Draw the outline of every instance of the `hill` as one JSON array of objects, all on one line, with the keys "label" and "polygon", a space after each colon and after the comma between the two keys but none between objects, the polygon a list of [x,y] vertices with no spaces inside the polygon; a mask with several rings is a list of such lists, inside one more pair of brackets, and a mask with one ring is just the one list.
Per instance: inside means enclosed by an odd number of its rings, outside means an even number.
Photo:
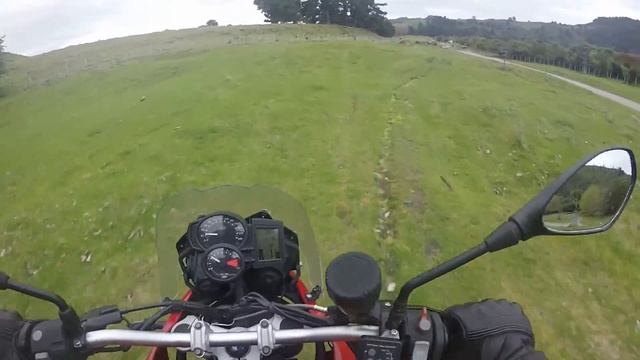
[{"label": "hill", "polygon": [[640,21],[623,17],[610,18],[600,17],[588,24],[576,25],[567,25],[554,22],[549,23],[516,21],[515,18],[503,20],[497,19],[480,20],[472,19],[450,19],[439,16],[430,16],[423,19],[413,19],[403,18],[392,20],[399,33],[417,34],[431,36],[475,36],[489,38],[542,41],[567,46],[580,46],[586,44],[614,49],[619,52],[640,54]]},{"label": "hill", "polygon": [[[380,261],[386,283],[399,283],[475,244],[570,164],[585,154],[613,143],[637,148],[639,115],[587,92],[536,73],[478,60],[437,47],[383,40],[367,35],[364,42],[342,34],[343,28],[324,28],[339,40],[307,41],[293,30],[265,42],[236,43],[228,28],[209,30],[192,47],[178,42],[179,32],[108,41],[61,50],[35,59],[31,72],[53,63],[64,70],[64,59],[69,59],[70,74],[45,83],[47,71],[33,72],[34,85],[0,99],[0,268],[9,269],[13,277],[60,293],[81,312],[98,305],[115,304],[126,307],[158,300],[154,236],[155,214],[163,199],[182,190],[232,183],[274,185],[300,199],[310,217],[324,265],[344,250],[366,251]],[[640,281],[637,239],[640,203],[634,198],[612,231],[592,237],[534,239],[502,253],[490,255],[415,292],[410,302],[438,307],[490,297],[507,298],[522,303],[536,330],[536,342],[551,358],[572,359],[634,358],[640,351],[636,334],[637,285]],[[2,307],[15,308],[31,319],[56,316],[50,305],[3,292]],[[140,359],[140,350],[121,354],[109,354],[108,358]],[[267,33],[283,27],[259,27]],[[170,35],[174,41],[150,41]]]},{"label": "hill", "polygon": [[100,41],[69,47],[30,57],[19,56],[21,61],[15,61],[9,74],[8,86],[14,89],[24,89],[37,85],[45,85],[84,71],[107,71],[117,66],[159,56],[181,56],[199,53],[222,47],[247,45],[263,43],[317,41],[333,40],[378,39],[377,35],[362,29],[343,26],[315,25],[299,25],[283,24],[281,25],[259,25],[212,27],[202,27],[190,29],[172,30]]},{"label": "hill", "polygon": [[578,33],[582,35],[586,42],[597,46],[611,48],[619,52],[640,54],[640,21],[624,17],[614,18],[609,18],[601,17],[588,24],[582,25],[578,27]]}]

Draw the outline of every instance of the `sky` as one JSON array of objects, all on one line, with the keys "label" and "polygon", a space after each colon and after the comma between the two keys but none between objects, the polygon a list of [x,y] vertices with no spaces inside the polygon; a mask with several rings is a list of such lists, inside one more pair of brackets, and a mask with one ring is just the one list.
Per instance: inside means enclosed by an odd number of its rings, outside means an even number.
[{"label": "sky", "polygon": [[630,175],[632,174],[631,161],[630,157],[627,151],[623,150],[611,150],[606,152],[602,153],[587,163],[587,165],[592,166],[600,166],[613,169],[622,169],[625,173]]},{"label": "sky", "polygon": [[[8,51],[25,55],[33,55],[72,45],[131,35],[171,29],[190,28],[202,25],[209,19],[216,19],[221,25],[234,24],[261,24],[264,18],[253,4],[252,0],[40,0],[0,0],[0,35],[6,35],[5,42]],[[624,16],[640,19],[640,0],[491,0],[387,0],[388,5],[385,9],[389,18],[405,17],[425,17],[429,15],[440,15],[452,18],[505,18],[513,16],[522,21],[555,21],[568,24],[587,23],[600,16]]]}]

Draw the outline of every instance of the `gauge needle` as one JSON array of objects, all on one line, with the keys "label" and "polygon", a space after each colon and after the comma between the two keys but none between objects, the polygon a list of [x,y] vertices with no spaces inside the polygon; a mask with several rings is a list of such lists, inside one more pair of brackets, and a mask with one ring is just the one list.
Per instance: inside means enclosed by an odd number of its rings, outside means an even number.
[{"label": "gauge needle", "polygon": [[203,235],[208,236],[218,236],[218,233],[216,232],[212,232],[210,233],[206,233]]},{"label": "gauge needle", "polygon": [[220,263],[222,262],[218,259],[214,257],[211,257],[211,259],[218,263]]}]

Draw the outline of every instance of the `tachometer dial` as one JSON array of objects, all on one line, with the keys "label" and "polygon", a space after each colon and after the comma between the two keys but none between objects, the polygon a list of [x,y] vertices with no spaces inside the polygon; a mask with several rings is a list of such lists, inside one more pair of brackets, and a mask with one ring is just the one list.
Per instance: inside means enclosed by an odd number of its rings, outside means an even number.
[{"label": "tachometer dial", "polygon": [[206,248],[214,244],[219,244],[224,243],[239,246],[243,243],[247,236],[247,228],[244,221],[240,218],[229,214],[216,214],[207,218],[200,223],[198,231],[201,245]]},{"label": "tachometer dial", "polygon": [[206,255],[205,268],[208,276],[213,280],[219,282],[228,282],[233,280],[239,276],[244,269],[244,261],[240,252],[234,248],[226,245],[219,245],[210,250]]}]

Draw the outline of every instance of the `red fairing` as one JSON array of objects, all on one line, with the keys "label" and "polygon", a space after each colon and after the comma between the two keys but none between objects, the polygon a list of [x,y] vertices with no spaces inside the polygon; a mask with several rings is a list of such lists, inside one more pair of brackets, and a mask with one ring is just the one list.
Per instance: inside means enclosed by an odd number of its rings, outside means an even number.
[{"label": "red fairing", "polygon": [[[345,341],[338,341],[333,343],[334,344],[333,351],[333,360],[355,360],[355,355]],[[311,300],[306,297],[308,290],[306,286],[301,279],[296,282],[296,287],[299,295],[302,300],[305,304],[314,305],[316,304],[315,300]],[[320,316],[324,316],[324,314],[320,312],[314,312],[315,314]]]},{"label": "red fairing", "polygon": [[334,342],[333,359],[336,360],[354,360],[356,359],[355,355],[345,341],[339,341],[338,342]]},{"label": "red fairing", "polygon": [[[169,360],[167,349],[164,347],[153,347],[146,358],[146,360]],[[177,312],[175,313],[171,313],[167,321],[162,328],[162,332],[169,332],[172,328],[183,316],[182,312]],[[183,301],[187,301],[191,299],[192,293],[190,289],[182,298]]]}]

